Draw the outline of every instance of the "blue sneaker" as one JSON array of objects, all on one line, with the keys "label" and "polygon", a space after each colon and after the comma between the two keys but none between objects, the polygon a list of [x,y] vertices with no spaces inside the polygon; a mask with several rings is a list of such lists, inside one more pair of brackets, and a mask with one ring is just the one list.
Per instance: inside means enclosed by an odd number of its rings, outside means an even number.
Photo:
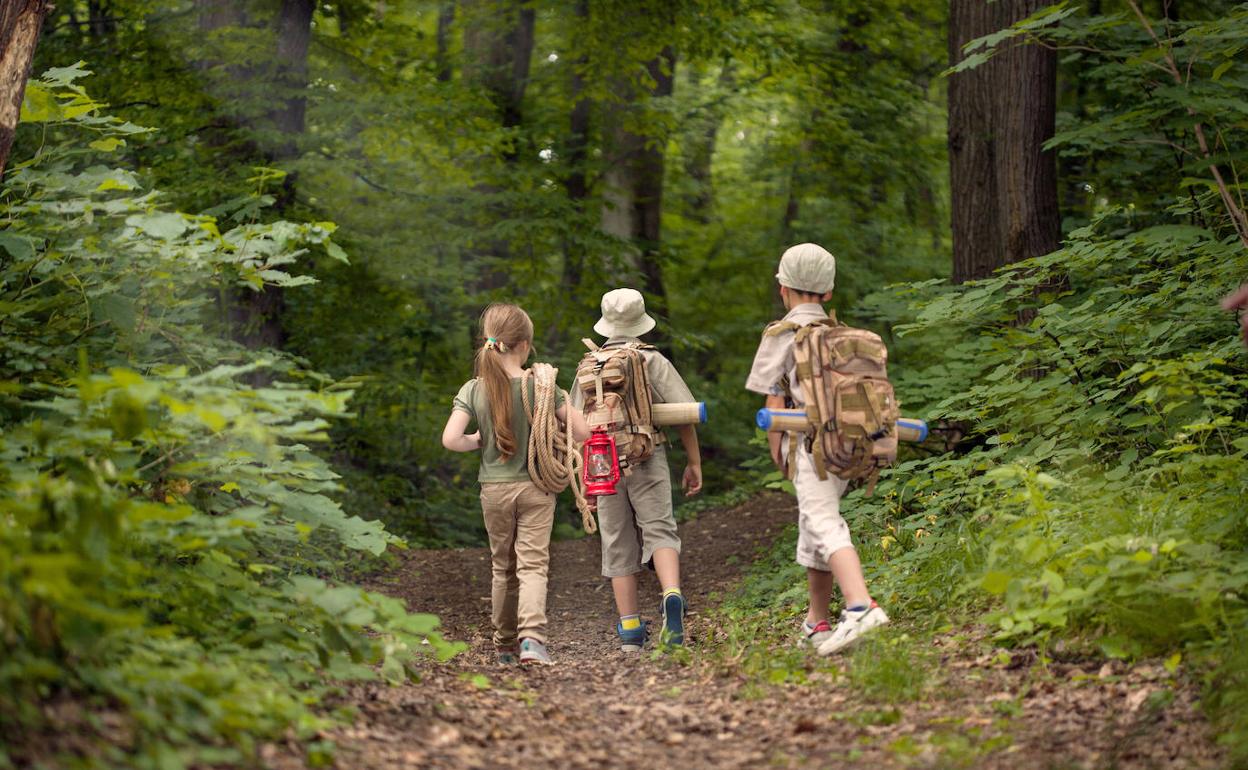
[{"label": "blue sneaker", "polygon": [[617,621],[616,631],[621,643],[621,651],[626,653],[639,652],[643,649],[647,636],[647,625],[644,621],[636,629],[624,629],[621,623]]},{"label": "blue sneaker", "polygon": [[678,593],[667,594],[663,599],[661,609],[663,620],[663,625],[660,640],[664,645],[681,646],[684,642],[684,627],[683,622],[686,611],[686,605],[682,594]]}]

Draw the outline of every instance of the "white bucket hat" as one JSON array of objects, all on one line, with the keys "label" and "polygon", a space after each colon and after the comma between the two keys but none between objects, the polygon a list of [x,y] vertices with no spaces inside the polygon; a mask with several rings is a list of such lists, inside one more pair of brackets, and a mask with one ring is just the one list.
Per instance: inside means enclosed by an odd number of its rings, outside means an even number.
[{"label": "white bucket hat", "polygon": [[776,277],[781,285],[796,290],[817,294],[824,294],[833,290],[835,281],[836,263],[835,257],[823,247],[813,243],[803,243],[791,247],[783,253]]},{"label": "white bucket hat", "polygon": [[655,320],[646,313],[644,298],[639,291],[629,288],[620,288],[608,292],[603,295],[601,302],[602,317],[593,327],[595,332],[607,338],[621,336],[638,337],[653,329],[656,324]]}]

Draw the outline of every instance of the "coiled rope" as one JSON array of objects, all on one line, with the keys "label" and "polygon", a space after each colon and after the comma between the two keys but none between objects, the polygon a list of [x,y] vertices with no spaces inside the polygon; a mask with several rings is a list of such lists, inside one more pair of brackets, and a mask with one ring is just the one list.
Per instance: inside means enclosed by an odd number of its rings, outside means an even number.
[{"label": "coiled rope", "polygon": [[[528,468],[530,477],[544,491],[556,494],[571,486],[585,531],[590,534],[597,532],[597,526],[584,492],[584,484],[581,471],[582,457],[576,450],[569,421],[561,429],[556,414],[556,393],[561,393],[568,409],[572,408],[567,393],[559,388],[556,381],[557,369],[547,363],[535,363],[526,373],[521,385],[522,400],[530,426],[528,449]],[[533,382],[533,397],[530,401],[529,380]]]}]

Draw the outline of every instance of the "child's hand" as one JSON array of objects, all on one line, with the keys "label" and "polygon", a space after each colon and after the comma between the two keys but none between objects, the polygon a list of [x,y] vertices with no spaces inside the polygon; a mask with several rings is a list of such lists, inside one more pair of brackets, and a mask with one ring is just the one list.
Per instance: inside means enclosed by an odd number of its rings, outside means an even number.
[{"label": "child's hand", "polygon": [[[1244,284],[1237,290],[1223,299],[1222,306],[1226,311],[1243,310],[1248,308],[1248,284]],[[1241,313],[1240,320],[1241,335],[1245,345],[1248,345],[1248,313]]]},{"label": "child's hand", "polygon": [[480,430],[471,434],[465,434],[465,438],[469,440],[474,450],[480,450],[482,443]]},{"label": "child's hand", "polygon": [[700,466],[692,465],[687,465],[684,471],[682,482],[682,486],[685,492],[686,497],[695,496],[701,491],[703,484]]}]

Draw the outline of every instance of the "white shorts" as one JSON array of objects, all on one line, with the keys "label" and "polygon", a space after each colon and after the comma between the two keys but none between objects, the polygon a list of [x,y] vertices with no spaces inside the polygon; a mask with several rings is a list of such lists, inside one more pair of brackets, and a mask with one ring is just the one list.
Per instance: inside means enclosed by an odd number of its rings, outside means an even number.
[{"label": "white shorts", "polygon": [[829,559],[836,551],[853,546],[848,527],[839,511],[841,497],[849,483],[829,473],[826,480],[819,479],[804,441],[798,441],[794,480],[799,512],[799,535],[796,551],[796,562],[805,567],[829,572]]}]

